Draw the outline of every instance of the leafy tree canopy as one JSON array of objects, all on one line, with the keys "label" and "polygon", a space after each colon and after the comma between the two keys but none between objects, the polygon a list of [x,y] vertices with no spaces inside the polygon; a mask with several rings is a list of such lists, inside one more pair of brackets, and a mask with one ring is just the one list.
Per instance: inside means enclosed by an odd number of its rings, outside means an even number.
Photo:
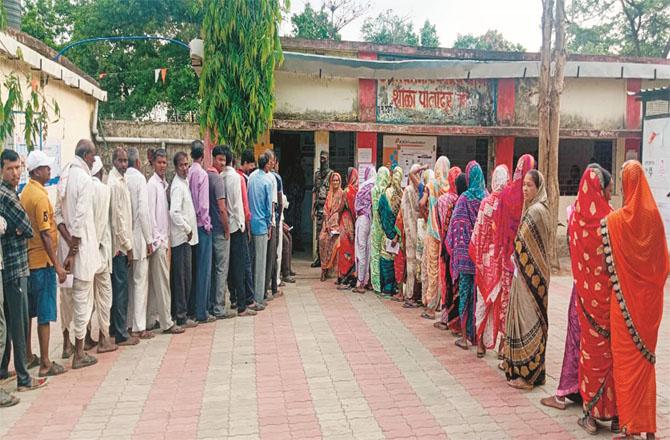
[{"label": "leafy tree canopy", "polygon": [[429,20],[426,20],[423,25],[419,32],[420,38],[420,45],[423,47],[439,47],[440,41],[436,30],[436,26],[431,24]]},{"label": "leafy tree canopy", "polygon": [[[147,115],[158,106],[165,106],[169,114],[196,111],[198,104],[197,96],[198,84],[196,76],[191,68],[188,50],[178,46],[155,41],[138,41],[134,42],[99,42],[70,49],[66,55],[88,74],[97,79],[108,93],[108,102],[100,105],[100,115],[120,119],[140,118]],[[69,43],[92,37],[141,35],[163,36],[187,42],[198,36],[202,13],[199,0],[155,1],[151,0],[41,0],[25,0],[23,30],[58,50]],[[165,84],[160,80],[155,82],[154,69],[168,68]]]},{"label": "leafy tree canopy", "polygon": [[214,142],[225,141],[237,152],[249,148],[270,125],[274,104],[274,70],[282,60],[281,46],[278,32],[281,21],[281,9],[279,0],[265,0],[261,2],[251,2],[247,0],[228,0],[223,8],[219,0],[204,0],[204,14],[203,32],[205,61],[200,80],[200,124],[203,131],[209,132]]},{"label": "leafy tree canopy", "polygon": [[366,19],[361,29],[364,41],[380,44],[397,44],[417,46],[419,42],[419,37],[414,30],[413,24],[408,17],[402,17],[389,10],[381,13],[376,17]]},{"label": "leafy tree canopy", "polygon": [[325,39],[340,40],[341,36],[334,28],[324,6],[318,11],[314,10],[310,3],[306,3],[303,12],[294,14],[291,18],[292,28],[293,30],[292,35],[297,38],[312,39]]},{"label": "leafy tree canopy", "polygon": [[575,53],[610,54],[667,58],[670,52],[670,0],[573,0],[568,11],[568,50]]},{"label": "leafy tree canopy", "polygon": [[525,48],[521,45],[506,40],[500,32],[496,30],[489,30],[485,33],[478,36],[471,34],[458,34],[457,38],[453,45],[454,48],[463,49],[494,51],[524,52]]}]

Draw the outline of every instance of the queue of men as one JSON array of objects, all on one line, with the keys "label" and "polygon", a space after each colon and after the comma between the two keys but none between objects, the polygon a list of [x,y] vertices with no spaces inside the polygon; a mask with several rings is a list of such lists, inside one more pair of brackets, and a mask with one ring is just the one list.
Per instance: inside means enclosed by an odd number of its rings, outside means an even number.
[{"label": "queue of men", "polygon": [[[24,163],[30,178],[19,195],[18,188],[23,168],[19,155],[8,148],[1,153],[0,218],[2,288],[0,292],[0,381],[16,376],[18,393],[47,386],[48,377],[67,373],[67,368],[49,358],[50,324],[57,321],[57,292],[60,285],[60,316],[63,345],[62,359],[71,359],[72,370],[95,365],[98,359],[89,352],[95,349],[99,355],[155,337],[155,330],[178,335],[190,328],[228,318],[252,316],[266,308],[269,300],[282,295],[281,283],[294,281],[290,265],[291,243],[290,230],[282,221],[286,204],[275,154],[269,149],[258,159],[258,170],[251,149],[243,153],[236,171],[230,149],[219,145],[212,150],[212,167],[204,168],[205,148],[201,141],[193,141],[190,153],[192,164],[184,151],[171,158],[176,173],[170,185],[166,180],[169,159],[164,149],[151,152],[152,174],[147,181],[137,148],[117,148],[112,155],[112,167],[107,175],[93,142],[82,139],[76,146],[74,159],[62,170],[53,206],[45,187],[50,180],[53,160],[41,151],[32,151]],[[0,408],[18,404],[19,398],[0,389]],[[37,318],[39,355],[33,354],[31,344],[32,318]],[[14,372],[8,369],[13,354]],[[28,371],[37,367],[36,376]]]}]

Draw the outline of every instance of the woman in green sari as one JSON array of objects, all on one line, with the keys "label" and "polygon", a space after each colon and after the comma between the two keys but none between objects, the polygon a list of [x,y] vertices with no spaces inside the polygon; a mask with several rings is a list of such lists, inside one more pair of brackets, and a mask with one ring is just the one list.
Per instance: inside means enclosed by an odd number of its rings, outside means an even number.
[{"label": "woman in green sari", "polygon": [[371,247],[370,267],[372,288],[376,292],[381,292],[380,269],[380,253],[384,240],[383,241],[384,234],[382,228],[378,209],[380,198],[385,191],[389,184],[390,178],[390,172],[388,168],[384,167],[380,167],[377,173],[376,182],[371,194],[372,202],[372,213],[373,217],[370,236],[372,240]]},{"label": "woman in green sari", "polygon": [[402,168],[396,167],[393,171],[391,182],[389,186],[380,198],[378,208],[382,230],[384,235],[381,246],[380,255],[380,277],[381,293],[385,295],[394,295],[396,292],[396,285],[394,265],[395,255],[387,250],[387,243],[392,241],[396,235],[395,225],[402,198],[402,182],[404,174]]}]

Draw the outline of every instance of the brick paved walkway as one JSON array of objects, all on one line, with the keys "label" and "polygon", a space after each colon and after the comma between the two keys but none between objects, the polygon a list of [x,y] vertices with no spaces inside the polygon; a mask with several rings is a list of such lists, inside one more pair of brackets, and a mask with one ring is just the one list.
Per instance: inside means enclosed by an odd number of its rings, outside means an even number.
[{"label": "brick paved walkway", "polygon": [[[16,407],[0,410],[0,437],[10,439],[93,439],[97,438],[180,439],[206,438],[255,439],[359,439],[414,438],[418,439],[589,438],[575,423],[581,409],[573,407],[563,412],[542,407],[539,399],[554,392],[562,360],[571,278],[554,277],[550,292],[550,328],[547,385],[528,393],[507,388],[493,352],[483,360],[454,347],[452,337],[435,329],[414,310],[403,309],[398,303],[382,301],[372,294],[361,295],[337,291],[332,284],[317,281],[318,272],[298,262],[299,283],[287,287],[285,296],[272,302],[269,308],[256,317],[219,321],[176,336],[159,335],[150,341],[100,357],[97,367],[71,372],[52,380],[45,389],[19,395],[23,401]],[[670,371],[670,322],[667,303],[657,352],[659,437],[670,435],[670,376],[665,372]],[[611,438],[611,434],[603,428],[598,438]],[[54,360],[61,349],[58,342],[53,347]],[[14,383],[5,383],[4,387],[10,391]]]}]

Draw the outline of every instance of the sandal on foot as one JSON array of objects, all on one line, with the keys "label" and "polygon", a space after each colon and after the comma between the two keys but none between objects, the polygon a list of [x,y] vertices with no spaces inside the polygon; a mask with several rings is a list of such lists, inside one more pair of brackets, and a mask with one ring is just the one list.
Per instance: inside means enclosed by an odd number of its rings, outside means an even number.
[{"label": "sandal on foot", "polygon": [[544,398],[540,400],[540,403],[545,406],[560,410],[565,410],[566,406],[565,402],[560,400],[559,400],[557,396],[550,396]]},{"label": "sandal on foot", "polygon": [[444,331],[448,330],[448,328],[447,324],[438,321],[433,324],[434,327],[440,330]]},{"label": "sandal on foot", "polygon": [[0,389],[0,408],[6,408],[11,407],[16,405],[20,402],[19,398]]},{"label": "sandal on foot", "polygon": [[62,366],[56,363],[57,362],[52,362],[50,367],[45,373],[39,372],[38,376],[41,377],[57,376],[66,372],[66,369]]},{"label": "sandal on foot", "polygon": [[151,339],[155,337],[154,333],[153,333],[149,331],[145,330],[141,332],[139,332],[137,336],[141,339]]},{"label": "sandal on foot", "polygon": [[27,369],[31,369],[39,366],[40,364],[40,357],[33,353],[32,358],[30,358],[26,363],[26,367]]},{"label": "sandal on foot", "polygon": [[23,392],[35,390],[42,387],[46,386],[48,382],[47,378],[31,378],[31,381],[29,385],[20,386],[16,387],[18,392]]},{"label": "sandal on foot", "polygon": [[478,347],[476,355],[477,357],[477,358],[481,359],[485,357],[486,353],[486,349],[485,348],[482,352]]},{"label": "sandal on foot", "polygon": [[407,301],[405,301],[403,305],[403,308],[413,309],[418,307],[417,305],[411,302]]},{"label": "sandal on foot", "polygon": [[533,389],[533,385],[531,385],[526,382],[522,379],[518,378],[507,382],[507,385],[513,388],[521,390],[525,390],[529,391]]},{"label": "sandal on foot", "polygon": [[498,368],[499,370],[504,372],[506,371],[505,364],[504,362],[500,362],[499,364],[498,362]]},{"label": "sandal on foot", "polygon": [[63,359],[68,359],[73,355],[74,351],[75,350],[71,347],[68,349],[63,349],[61,357]]},{"label": "sandal on foot", "polygon": [[117,350],[118,349],[118,345],[110,343],[106,346],[102,344],[99,344],[96,351],[98,354],[102,354],[112,352]]},{"label": "sandal on foot", "polygon": [[92,356],[85,352],[83,357],[77,361],[76,358],[73,358],[72,367],[72,369],[79,369],[87,367],[94,365],[98,362],[96,358]]},{"label": "sandal on foot", "polygon": [[185,329],[175,324],[173,324],[170,328],[163,331],[164,334],[181,334],[185,332]]},{"label": "sandal on foot", "polygon": [[578,425],[585,430],[588,434],[592,435],[596,435],[598,430],[595,420],[588,416],[583,416],[578,419]]},{"label": "sandal on foot", "polygon": [[434,320],[435,318],[434,314],[432,315],[426,312],[423,312],[421,315],[422,318],[430,320]]},{"label": "sandal on foot", "polygon": [[466,342],[461,339],[457,339],[455,342],[455,345],[460,348],[464,350],[468,350],[469,348]]}]

